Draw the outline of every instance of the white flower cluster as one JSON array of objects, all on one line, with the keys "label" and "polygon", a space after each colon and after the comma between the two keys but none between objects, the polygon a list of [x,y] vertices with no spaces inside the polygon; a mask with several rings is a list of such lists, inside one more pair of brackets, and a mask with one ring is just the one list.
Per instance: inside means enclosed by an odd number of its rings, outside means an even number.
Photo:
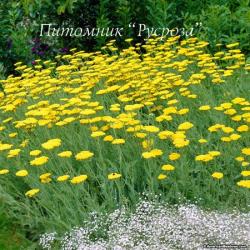
[{"label": "white flower cluster", "polygon": [[220,249],[232,249],[230,246],[236,249],[246,249],[250,244],[250,213],[241,213],[237,212],[225,213],[221,213],[213,211],[205,211],[194,205],[186,205],[172,206],[155,202],[141,201],[134,213],[130,213],[125,209],[119,209],[108,215],[99,216],[96,214],[91,214],[89,222],[85,222],[83,227],[73,229],[62,237],[61,246],[61,250],[104,250],[108,249],[119,250],[135,249],[136,250],[150,250],[197,249],[206,249],[206,245],[213,246],[220,246]]},{"label": "white flower cluster", "polygon": [[56,237],[57,233],[55,232],[51,232],[53,233],[46,233],[41,236],[39,240],[39,245],[42,246],[43,249],[48,249],[48,250],[52,249],[51,246],[51,245],[54,241]]}]

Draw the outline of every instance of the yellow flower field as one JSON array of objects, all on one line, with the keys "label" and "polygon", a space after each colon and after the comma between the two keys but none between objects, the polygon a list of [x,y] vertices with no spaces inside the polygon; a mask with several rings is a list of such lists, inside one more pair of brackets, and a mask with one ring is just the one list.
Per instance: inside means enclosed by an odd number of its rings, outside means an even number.
[{"label": "yellow flower field", "polygon": [[110,42],[100,51],[89,53],[72,49],[69,55],[59,55],[52,61],[37,61],[35,66],[24,65],[20,62],[16,63],[17,76],[10,75],[7,79],[1,81],[4,90],[0,94],[0,182],[5,201],[15,208],[15,216],[35,227],[41,226],[67,228],[78,223],[84,211],[98,210],[115,208],[120,204],[134,206],[142,193],[157,194],[172,203],[187,201],[195,202],[206,207],[237,208],[246,209],[249,198],[250,181],[249,177],[250,158],[249,129],[250,117],[249,84],[249,72],[250,66],[246,64],[244,55],[237,47],[239,43],[233,43],[212,54],[208,50],[209,43],[193,38],[180,41],[179,37],[173,37],[163,42],[156,38],[148,40],[145,45],[137,44],[121,51],[117,51],[114,40]]}]

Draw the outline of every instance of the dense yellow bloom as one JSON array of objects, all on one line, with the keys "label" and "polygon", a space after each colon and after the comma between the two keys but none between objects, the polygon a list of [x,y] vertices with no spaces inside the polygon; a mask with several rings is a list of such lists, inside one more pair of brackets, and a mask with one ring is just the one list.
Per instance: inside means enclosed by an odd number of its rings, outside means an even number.
[{"label": "dense yellow bloom", "polygon": [[159,132],[159,128],[155,126],[143,126],[142,130],[143,128],[143,130],[148,132],[155,133]]},{"label": "dense yellow bloom", "polygon": [[241,135],[237,134],[232,134],[229,136],[231,140],[235,141],[239,139],[240,137],[241,139]]},{"label": "dense yellow bloom", "polygon": [[37,156],[41,154],[41,150],[32,150],[34,151],[30,151],[30,156]]},{"label": "dense yellow bloom", "polygon": [[200,105],[199,110],[204,111],[210,110],[212,108],[208,105],[203,105],[205,106],[201,106]]},{"label": "dense yellow bloom", "polygon": [[29,141],[28,139],[25,140],[19,145],[24,148],[28,145]]},{"label": "dense yellow bloom", "polygon": [[242,150],[242,154],[249,155],[250,155],[250,148],[243,148]]},{"label": "dense yellow bloom", "polygon": [[151,151],[145,152],[142,153],[142,157],[146,159],[153,158],[160,156],[163,154],[162,150],[158,149],[152,149]]},{"label": "dense yellow bloom", "polygon": [[88,159],[92,157],[93,157],[94,153],[93,153],[89,151],[83,151],[79,152],[79,153],[75,155],[76,160],[83,160]]},{"label": "dense yellow bloom", "polygon": [[42,157],[38,157],[31,161],[30,160],[30,165],[34,166],[38,166],[43,165],[48,162],[49,158],[45,156],[40,156]]},{"label": "dense yellow bloom", "polygon": [[244,157],[238,156],[240,157],[236,157],[235,160],[240,162],[243,161],[244,161]]},{"label": "dense yellow bloom", "polygon": [[159,174],[157,178],[159,180],[163,180],[167,178],[167,175],[163,174]]},{"label": "dense yellow bloom", "polygon": [[173,161],[176,160],[177,160],[182,156],[178,153],[172,153],[169,155],[169,159]]},{"label": "dense yellow bloom", "polygon": [[8,174],[9,172],[9,170],[7,169],[0,169],[0,175]]},{"label": "dense yellow bloom", "polygon": [[18,156],[21,151],[20,149],[12,149],[14,150],[10,150],[8,153],[7,159],[8,158],[12,158]]},{"label": "dense yellow bloom", "polygon": [[237,130],[239,132],[247,132],[249,129],[248,125],[242,125],[238,127]]},{"label": "dense yellow bloom", "polygon": [[238,182],[237,181],[237,185],[241,187],[250,188],[250,180],[242,180]]},{"label": "dense yellow bloom", "polygon": [[163,170],[167,171],[171,171],[175,170],[175,167],[169,164],[165,164],[167,165],[164,165],[160,168]]},{"label": "dense yellow bloom", "polygon": [[24,177],[28,175],[28,171],[26,170],[21,170],[17,171],[15,175],[19,177]]},{"label": "dense yellow bloom", "polygon": [[111,180],[113,180],[121,178],[122,175],[118,173],[111,173],[108,175],[108,179]]},{"label": "dense yellow bloom", "polygon": [[216,179],[220,179],[223,178],[223,173],[219,172],[214,172],[211,176]]},{"label": "dense yellow bloom", "polygon": [[60,153],[58,153],[58,156],[64,158],[68,158],[72,156],[72,152],[70,151],[64,151]]},{"label": "dense yellow bloom", "polygon": [[209,142],[205,139],[202,139],[202,138],[197,141],[202,144]]},{"label": "dense yellow bloom", "polygon": [[171,131],[169,131],[165,130],[167,131],[162,131],[158,133],[158,137],[163,140],[168,138],[172,138],[171,137],[174,133]]},{"label": "dense yellow bloom", "polygon": [[25,196],[29,197],[33,197],[34,196],[41,191],[39,190],[41,189],[32,189],[28,191],[25,193]]},{"label": "dense yellow bloom", "polygon": [[150,140],[144,140],[142,143],[143,150],[144,149],[149,149],[153,146],[154,142],[152,139]]},{"label": "dense yellow bloom", "polygon": [[51,180],[51,173],[45,173],[41,175],[40,174],[39,180],[40,178],[41,183],[47,183],[51,182],[52,178]]},{"label": "dense yellow bloom", "polygon": [[114,140],[113,136],[112,135],[108,135],[104,137],[103,140],[105,141],[109,141],[109,142]]},{"label": "dense yellow bloom", "polygon": [[12,148],[13,145],[11,144],[2,144],[0,141],[0,151],[8,150]]},{"label": "dense yellow bloom", "polygon": [[95,138],[96,137],[100,137],[105,135],[105,132],[101,131],[96,131],[91,133],[91,137]]},{"label": "dense yellow bloom", "polygon": [[194,125],[192,123],[188,122],[185,122],[183,123],[178,126],[178,130],[187,130],[193,127]]},{"label": "dense yellow bloom", "polygon": [[244,167],[249,166],[250,164],[249,162],[245,161],[243,161],[241,165]]},{"label": "dense yellow bloom", "polygon": [[63,176],[58,176],[57,179],[58,182],[62,182],[66,181],[71,177],[68,175],[61,175]]},{"label": "dense yellow bloom", "polygon": [[249,171],[246,170],[244,171],[243,172],[242,170],[241,175],[245,177],[250,176],[250,171],[248,170]]},{"label": "dense yellow bloom", "polygon": [[141,104],[135,104],[133,105],[126,105],[124,109],[127,111],[132,111],[137,110],[143,107],[145,105]]},{"label": "dense yellow bloom", "polygon": [[147,134],[142,132],[137,132],[139,133],[135,133],[135,136],[138,138],[144,138],[148,135]]},{"label": "dense yellow bloom", "polygon": [[214,157],[217,156],[221,155],[222,154],[218,151],[209,151],[208,154]]},{"label": "dense yellow bloom", "polygon": [[231,48],[239,46],[239,43],[237,42],[236,43],[232,43],[225,46],[228,48]]},{"label": "dense yellow bloom", "polygon": [[11,138],[13,138],[17,136],[17,135],[16,131],[15,133],[10,133],[9,136]]},{"label": "dense yellow bloom", "polygon": [[204,154],[206,155],[199,155],[195,157],[195,160],[198,161],[202,161],[207,162],[211,160],[213,160],[213,156],[209,154]]},{"label": "dense yellow bloom", "polygon": [[[233,162],[228,168],[230,178],[230,167],[246,167],[250,165],[250,151],[247,147],[250,117],[250,102],[245,98],[235,95],[239,92],[227,86],[230,82],[225,83],[225,87],[216,84],[223,84],[235,70],[240,69],[245,74],[244,67],[248,69],[244,55],[236,47],[239,43],[234,43],[226,47],[234,49],[220,51],[213,55],[208,53],[207,43],[193,37],[185,40],[170,36],[165,43],[160,38],[148,39],[142,47],[147,51],[142,55],[138,51],[142,44],[118,52],[113,46],[115,41],[109,43],[102,49],[116,53],[106,55],[101,51],[89,53],[72,49],[70,55],[58,55],[55,62],[36,60],[37,64],[31,67],[17,63],[17,70],[21,70],[19,77],[15,74],[0,82],[4,88],[4,93],[0,92],[0,125],[1,137],[0,152],[1,163],[7,165],[19,177],[31,175],[23,180],[29,186],[35,181],[44,183],[69,181],[73,184],[81,183],[88,179],[87,175],[74,176],[82,169],[88,168],[94,179],[89,184],[90,190],[97,182],[101,186],[106,167],[98,171],[102,160],[110,160],[114,164],[117,148],[123,149],[125,160],[131,161],[131,169],[138,161],[143,169],[151,163],[152,171],[157,171],[153,165],[160,167],[163,174],[154,173],[155,181],[168,178],[165,171],[175,171],[175,166],[162,162],[173,163],[183,155],[179,165],[188,165],[182,170],[188,172],[191,165],[195,165],[199,168],[201,163],[192,161],[208,162],[213,160],[223,165],[225,159]],[[101,137],[95,150],[103,150],[103,154],[94,158],[94,153],[87,151],[80,151],[79,147],[90,149],[96,147],[92,139]],[[48,164],[44,168],[48,173],[41,174],[41,169],[25,170],[27,163],[27,154],[31,155],[30,165],[37,166]],[[106,179],[111,180],[119,179],[126,182],[120,173],[107,172]],[[65,188],[68,184],[53,183],[43,187],[49,191],[53,188]],[[88,162],[74,165],[75,159],[59,159],[72,157],[79,161],[92,159],[93,166]],[[209,177],[217,179],[223,178],[223,173],[215,172]],[[25,194],[31,197],[36,194],[38,189],[32,189]],[[221,94],[217,101],[213,98],[216,87]],[[56,151],[47,152],[50,157],[42,156],[43,149]],[[248,177],[250,171],[246,168],[240,175]],[[0,174],[9,174],[9,169],[1,169]],[[131,159],[138,156],[138,150],[142,154],[140,159]],[[210,164],[204,166],[204,171],[209,171]],[[57,136],[63,139],[64,149],[58,149],[63,143]],[[1,179],[9,181],[12,175]],[[19,155],[18,159],[5,159]],[[243,180],[239,186],[247,186]],[[41,143],[42,138],[47,138],[46,142]],[[170,154],[163,156],[163,150]],[[170,153],[177,150],[182,153]],[[58,176],[60,172],[68,174]],[[139,179],[130,176],[134,181]],[[125,144],[120,147],[115,144]],[[34,177],[39,174],[39,179]]]},{"label": "dense yellow bloom", "polygon": [[42,144],[42,147],[48,150],[50,150],[60,146],[61,144],[61,139],[53,139],[49,140],[46,142]]},{"label": "dense yellow bloom", "polygon": [[78,175],[80,176],[73,177],[70,182],[73,184],[78,184],[83,182],[89,177],[86,175]]},{"label": "dense yellow bloom", "polygon": [[222,126],[224,127],[221,128],[223,132],[227,133],[231,133],[235,130],[233,128],[229,127]]},{"label": "dense yellow bloom", "polygon": [[123,139],[114,139],[112,142],[112,144],[124,144],[125,142],[125,140]]}]

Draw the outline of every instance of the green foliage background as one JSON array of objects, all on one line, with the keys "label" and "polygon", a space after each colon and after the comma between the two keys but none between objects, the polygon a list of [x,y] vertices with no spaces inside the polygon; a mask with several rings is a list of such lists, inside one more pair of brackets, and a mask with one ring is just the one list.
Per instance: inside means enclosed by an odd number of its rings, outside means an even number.
[{"label": "green foliage background", "polygon": [[[249,42],[250,38],[250,0],[142,0],[53,0],[21,0],[17,1],[9,0],[1,0],[0,5],[0,77],[13,72],[13,63],[20,60],[30,64],[34,59],[43,58],[51,58],[63,48],[76,48],[90,51],[98,49],[107,42],[108,37],[83,37],[79,38],[61,37],[56,38],[44,37],[40,43],[48,45],[48,49],[41,55],[37,53],[32,52],[32,48],[38,45],[32,40],[39,37],[40,27],[40,23],[53,23],[59,26],[86,27],[125,27],[124,38],[133,37],[137,43],[136,30],[128,28],[129,23],[143,23],[151,27],[180,27],[190,28],[197,22],[202,22],[202,28],[198,34],[199,37],[209,42],[212,51],[216,43],[227,43],[239,41],[244,52],[249,54],[250,50]],[[123,46],[123,41],[118,41],[119,46]]]}]

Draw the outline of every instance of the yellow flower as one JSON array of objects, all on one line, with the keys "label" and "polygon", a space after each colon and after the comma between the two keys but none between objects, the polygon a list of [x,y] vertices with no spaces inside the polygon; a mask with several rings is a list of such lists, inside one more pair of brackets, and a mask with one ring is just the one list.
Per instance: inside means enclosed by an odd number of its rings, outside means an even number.
[{"label": "yellow flower", "polygon": [[248,125],[242,125],[238,127],[237,130],[239,132],[247,132],[249,129]]},{"label": "yellow flower", "polygon": [[135,136],[138,138],[144,138],[148,135],[147,134],[142,132],[139,132],[135,133]]},{"label": "yellow flower", "polygon": [[20,149],[12,149],[14,150],[10,150],[8,153],[7,159],[8,158],[12,158],[18,156],[21,151]]},{"label": "yellow flower", "polygon": [[178,153],[172,153],[169,155],[169,159],[175,161],[173,160],[178,160],[179,159],[181,155]]},{"label": "yellow flower", "polygon": [[29,197],[33,197],[35,195],[39,192],[40,192],[40,189],[32,189],[28,191],[25,193],[25,196]]},{"label": "yellow flower", "polygon": [[163,180],[167,178],[167,175],[163,174],[159,174],[157,178],[159,180]]},{"label": "yellow flower", "polygon": [[79,153],[75,155],[76,160],[83,160],[93,157],[94,153],[93,153],[89,151],[83,151],[79,152]]},{"label": "yellow flower", "polygon": [[249,171],[246,170],[244,171],[243,172],[242,170],[241,175],[245,177],[250,176],[250,171],[248,170]]},{"label": "yellow flower", "polygon": [[80,176],[73,177],[70,182],[73,184],[78,184],[83,182],[89,177],[86,175],[78,175]]},{"label": "yellow flower", "polygon": [[40,156],[42,157],[38,157],[31,161],[30,160],[30,165],[35,166],[39,166],[44,164],[48,162],[49,158],[45,156]]},{"label": "yellow flower", "polygon": [[143,126],[142,130],[143,128],[143,130],[148,132],[155,133],[159,132],[160,129],[158,127],[154,126]]},{"label": "yellow flower", "polygon": [[249,164],[250,166],[250,163],[246,161],[243,161],[241,165],[244,167],[248,166]]},{"label": "yellow flower", "polygon": [[17,171],[15,175],[19,177],[24,177],[28,175],[28,171],[26,170],[21,170]]},{"label": "yellow flower", "polygon": [[124,109],[126,110],[124,111],[132,111],[141,109],[144,105],[142,104],[134,104],[132,105],[126,105]]},{"label": "yellow flower", "polygon": [[50,150],[60,146],[61,144],[61,139],[53,139],[49,140],[46,142],[42,144],[42,147],[48,150]]},{"label": "yellow flower", "polygon": [[237,134],[232,134],[229,136],[231,140],[235,141],[239,139],[240,137],[241,139],[241,135]]},{"label": "yellow flower", "polygon": [[242,153],[246,155],[250,155],[250,148],[243,148],[242,151]]},{"label": "yellow flower", "polygon": [[118,173],[112,173],[108,175],[108,179],[111,180],[113,180],[121,178],[122,175]]},{"label": "yellow flower", "polygon": [[34,151],[30,151],[30,156],[37,156],[41,154],[41,150],[32,150]]},{"label": "yellow flower", "polygon": [[237,181],[237,185],[241,187],[250,188],[250,180],[242,180],[238,182]]},{"label": "yellow flower", "polygon": [[71,177],[68,175],[61,175],[63,176],[58,176],[57,179],[58,182],[62,182],[67,180]]},{"label": "yellow flower", "polygon": [[11,144],[2,144],[0,141],[0,151],[2,151],[7,150],[12,148],[14,146]]},{"label": "yellow flower", "polygon": [[112,144],[124,144],[125,142],[125,140],[123,139],[114,139],[112,142]]},{"label": "yellow flower", "polygon": [[219,172],[214,172],[211,176],[216,179],[220,179],[223,178],[223,173]]},{"label": "yellow flower", "polygon": [[208,154],[214,157],[221,155],[222,154],[218,151],[209,151]]},{"label": "yellow flower", "polygon": [[229,127],[223,127],[221,128],[223,132],[227,133],[231,133],[235,130],[233,128]]},{"label": "yellow flower", "polygon": [[185,122],[183,123],[178,126],[178,130],[187,130],[193,127],[193,124],[189,122]]},{"label": "yellow flower", "polygon": [[0,175],[8,174],[9,172],[9,170],[7,169],[3,169],[1,170],[0,171]]},{"label": "yellow flower", "polygon": [[227,48],[231,48],[239,46],[239,42],[235,42],[237,43],[233,43],[226,45]]},{"label": "yellow flower", "polygon": [[158,133],[158,137],[163,140],[171,137],[174,133],[172,131],[164,130],[166,131],[162,131]]},{"label": "yellow flower", "polygon": [[171,171],[175,170],[175,167],[169,164],[165,164],[167,165],[164,165],[160,168],[163,170],[167,171]]},{"label": "yellow flower", "polygon": [[48,183],[52,180],[51,177],[51,173],[47,173],[40,175],[40,177],[39,178],[42,183]]},{"label": "yellow flower", "polygon": [[25,140],[19,145],[24,148],[25,147],[28,145],[29,141],[28,139]]},{"label": "yellow flower", "polygon": [[105,141],[109,141],[109,142],[114,140],[113,136],[112,135],[108,135],[104,137],[103,140]]},{"label": "yellow flower", "polygon": [[152,149],[151,151],[142,153],[142,157],[146,159],[153,158],[160,156],[163,154],[162,150],[158,149]]},{"label": "yellow flower", "polygon": [[205,106],[200,106],[199,109],[201,111],[206,111],[211,109],[212,108],[208,105],[203,105]]},{"label": "yellow flower", "polygon": [[91,137],[95,138],[96,137],[104,136],[105,134],[105,132],[101,131],[96,131],[91,133]]},{"label": "yellow flower", "polygon": [[58,156],[64,158],[68,158],[72,156],[72,152],[70,151],[64,151],[60,153],[58,153]]},{"label": "yellow flower", "polygon": [[238,156],[240,157],[236,157],[235,160],[240,162],[244,161],[244,157]]},{"label": "yellow flower", "polygon": [[153,139],[149,139],[151,140],[144,140],[142,143],[143,150],[144,149],[149,149],[153,146],[154,142]]},{"label": "yellow flower", "polygon": [[195,157],[195,160],[198,161],[202,161],[207,162],[211,160],[213,160],[213,156],[209,154],[204,154],[206,155],[199,155]]},{"label": "yellow flower", "polygon": [[18,133],[11,133],[10,132],[9,137],[12,138],[16,137]]},{"label": "yellow flower", "polygon": [[206,139],[202,139],[202,138],[197,141],[202,144],[207,143],[207,140]]}]

